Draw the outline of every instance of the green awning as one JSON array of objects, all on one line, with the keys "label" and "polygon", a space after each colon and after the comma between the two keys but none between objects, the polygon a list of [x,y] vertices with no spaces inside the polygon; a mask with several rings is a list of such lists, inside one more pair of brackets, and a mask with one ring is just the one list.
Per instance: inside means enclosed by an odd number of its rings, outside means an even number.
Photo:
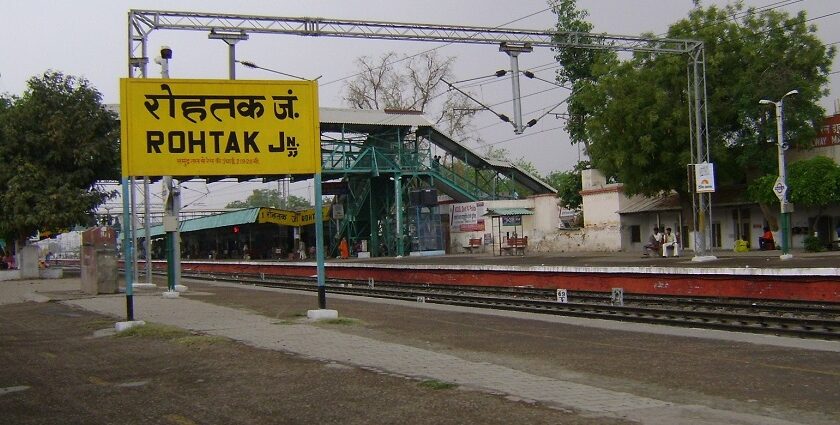
[{"label": "green awning", "polygon": [[246,224],[255,223],[259,214],[260,208],[250,208],[242,210],[229,212],[216,215],[201,217],[188,220],[181,223],[179,227],[179,232],[188,232]]},{"label": "green awning", "polygon": [[[179,224],[179,232],[188,232],[246,224],[256,223],[260,208],[250,208],[241,210],[223,213],[215,215],[195,218],[184,221]],[[165,232],[162,224],[158,224],[150,227],[150,234],[152,238],[165,235]],[[136,237],[141,238],[145,237],[145,231],[142,227],[136,230]]]},{"label": "green awning", "polygon": [[527,208],[488,208],[484,215],[493,217],[504,216],[513,216],[534,215],[533,209]]}]

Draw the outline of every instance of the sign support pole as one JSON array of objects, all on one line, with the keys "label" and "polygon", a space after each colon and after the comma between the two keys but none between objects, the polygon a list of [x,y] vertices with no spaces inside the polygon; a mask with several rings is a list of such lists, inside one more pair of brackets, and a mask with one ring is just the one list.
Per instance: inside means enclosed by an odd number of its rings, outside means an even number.
[{"label": "sign support pole", "polygon": [[315,231],[316,235],[316,252],[318,300],[319,309],[326,309],[325,271],[324,238],[323,220],[322,179],[321,172],[317,171],[314,176]]},{"label": "sign support pole", "polygon": [[132,218],[129,199],[129,178],[123,176],[122,181],[122,198],[124,215],[123,226],[123,256],[125,272],[126,316],[126,320],[130,322],[134,320],[133,303],[133,268],[134,264],[132,260],[133,252],[133,236],[131,230],[131,222]]}]

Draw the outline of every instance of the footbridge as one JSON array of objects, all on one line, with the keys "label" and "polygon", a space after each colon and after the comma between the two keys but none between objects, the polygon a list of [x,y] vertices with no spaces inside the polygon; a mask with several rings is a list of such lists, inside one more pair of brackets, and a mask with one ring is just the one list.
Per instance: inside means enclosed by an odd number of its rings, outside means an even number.
[{"label": "footbridge", "polygon": [[443,132],[420,113],[403,111],[320,108],[322,162],[322,179],[328,182],[323,193],[339,195],[336,201],[342,206],[343,216],[331,239],[335,244],[343,237],[351,244],[359,240],[368,240],[371,254],[375,256],[398,255],[413,242],[406,237],[419,226],[417,208],[434,206],[419,193],[433,194],[439,192],[458,202],[517,198],[536,194],[557,193],[554,188],[512,163],[486,158]]}]

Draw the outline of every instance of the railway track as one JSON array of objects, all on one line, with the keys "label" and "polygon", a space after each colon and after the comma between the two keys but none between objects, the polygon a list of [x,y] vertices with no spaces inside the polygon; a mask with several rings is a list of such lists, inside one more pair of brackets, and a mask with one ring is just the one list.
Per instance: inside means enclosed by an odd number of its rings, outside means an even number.
[{"label": "railway track", "polygon": [[[688,327],[833,340],[840,340],[840,305],[744,299],[717,299],[693,297],[625,295],[620,305],[608,294],[584,292],[568,292],[568,302],[558,302],[555,292],[530,288],[513,288],[395,284],[371,282],[328,280],[327,293],[362,296],[513,311]],[[305,291],[316,291],[313,278],[279,278],[254,275],[193,274],[186,272],[182,276]]]}]

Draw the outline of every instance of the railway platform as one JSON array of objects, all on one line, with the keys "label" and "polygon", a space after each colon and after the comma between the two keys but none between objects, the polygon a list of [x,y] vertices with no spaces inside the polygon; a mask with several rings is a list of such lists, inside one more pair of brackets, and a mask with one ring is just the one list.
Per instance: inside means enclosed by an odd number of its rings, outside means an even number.
[{"label": "railway platform", "polygon": [[[81,391],[73,378],[108,393],[125,415],[147,415],[127,422],[221,423],[236,419],[250,419],[275,403],[285,408],[259,422],[294,423],[317,417],[319,410],[330,412],[326,423],[474,423],[673,424],[832,424],[840,421],[840,343],[714,331],[537,315],[335,295],[328,296],[328,307],[339,310],[340,321],[315,324],[305,319],[305,311],[318,304],[313,294],[219,282],[187,280],[190,290],[177,299],[163,299],[159,289],[134,294],[137,319],[179,327],[199,334],[227,339],[274,359],[215,371],[207,366],[210,357],[226,354],[216,349],[197,350],[162,364],[155,355],[166,343],[156,340],[123,352],[118,364],[98,364],[94,379],[59,365],[68,353],[61,350],[62,344],[102,344],[102,331],[90,326],[71,332],[74,323],[93,313],[114,322],[125,313],[124,296],[82,296],[77,278],[52,281],[0,282],[0,323],[0,338],[6,347],[0,367],[0,409],[17,415],[6,417],[46,423],[64,422],[61,418],[41,417],[56,408],[31,409],[28,417],[20,409],[44,399],[44,392]],[[106,416],[79,396],[66,403],[80,403],[77,423],[99,422]],[[243,402],[222,401],[204,382],[215,382],[227,389],[225,380],[235,382]],[[54,387],[38,386],[44,376],[69,376]],[[417,392],[417,382],[436,384],[441,389]],[[292,376],[292,366],[312,372],[305,378]],[[121,370],[120,378],[100,379],[108,371]],[[282,385],[297,378],[303,383],[292,390]],[[155,398],[165,384],[169,398]],[[118,344],[132,345],[130,340],[110,339]],[[53,301],[38,305],[22,301]],[[298,391],[314,398],[295,397]],[[345,395],[350,388],[358,396]],[[96,322],[107,328],[108,320]]]},{"label": "railway platform", "polygon": [[[805,301],[840,303],[840,251],[813,253],[794,251],[793,259],[781,260],[778,251],[758,251],[739,253],[722,251],[713,253],[717,260],[699,262],[693,261],[690,252],[681,257],[644,257],[639,253],[530,253],[524,256],[496,256],[488,253],[429,256],[384,257],[365,259],[331,259],[326,264],[326,278],[364,281],[422,284],[528,287],[577,291],[608,292],[621,287],[625,293],[670,296],[687,296]],[[315,274],[315,263],[310,261],[217,261],[183,260],[183,271],[190,273],[219,273],[307,277]],[[164,270],[164,262],[155,262],[157,270]]]},{"label": "railway platform", "polygon": [[718,269],[723,270],[752,268],[757,269],[795,269],[807,274],[809,269],[832,269],[836,272],[840,270],[840,251],[807,252],[800,249],[792,249],[792,259],[782,260],[780,250],[736,252],[729,250],[713,250],[708,253],[717,259],[709,261],[692,261],[694,253],[690,250],[681,252],[681,256],[675,257],[646,256],[639,252],[602,252],[576,251],[547,253],[528,251],[524,256],[511,256],[490,252],[466,253],[432,256],[408,256],[396,258],[392,257],[335,259],[327,261],[331,263],[394,264],[494,265],[515,266],[543,266],[585,268],[663,267],[685,269]]}]

